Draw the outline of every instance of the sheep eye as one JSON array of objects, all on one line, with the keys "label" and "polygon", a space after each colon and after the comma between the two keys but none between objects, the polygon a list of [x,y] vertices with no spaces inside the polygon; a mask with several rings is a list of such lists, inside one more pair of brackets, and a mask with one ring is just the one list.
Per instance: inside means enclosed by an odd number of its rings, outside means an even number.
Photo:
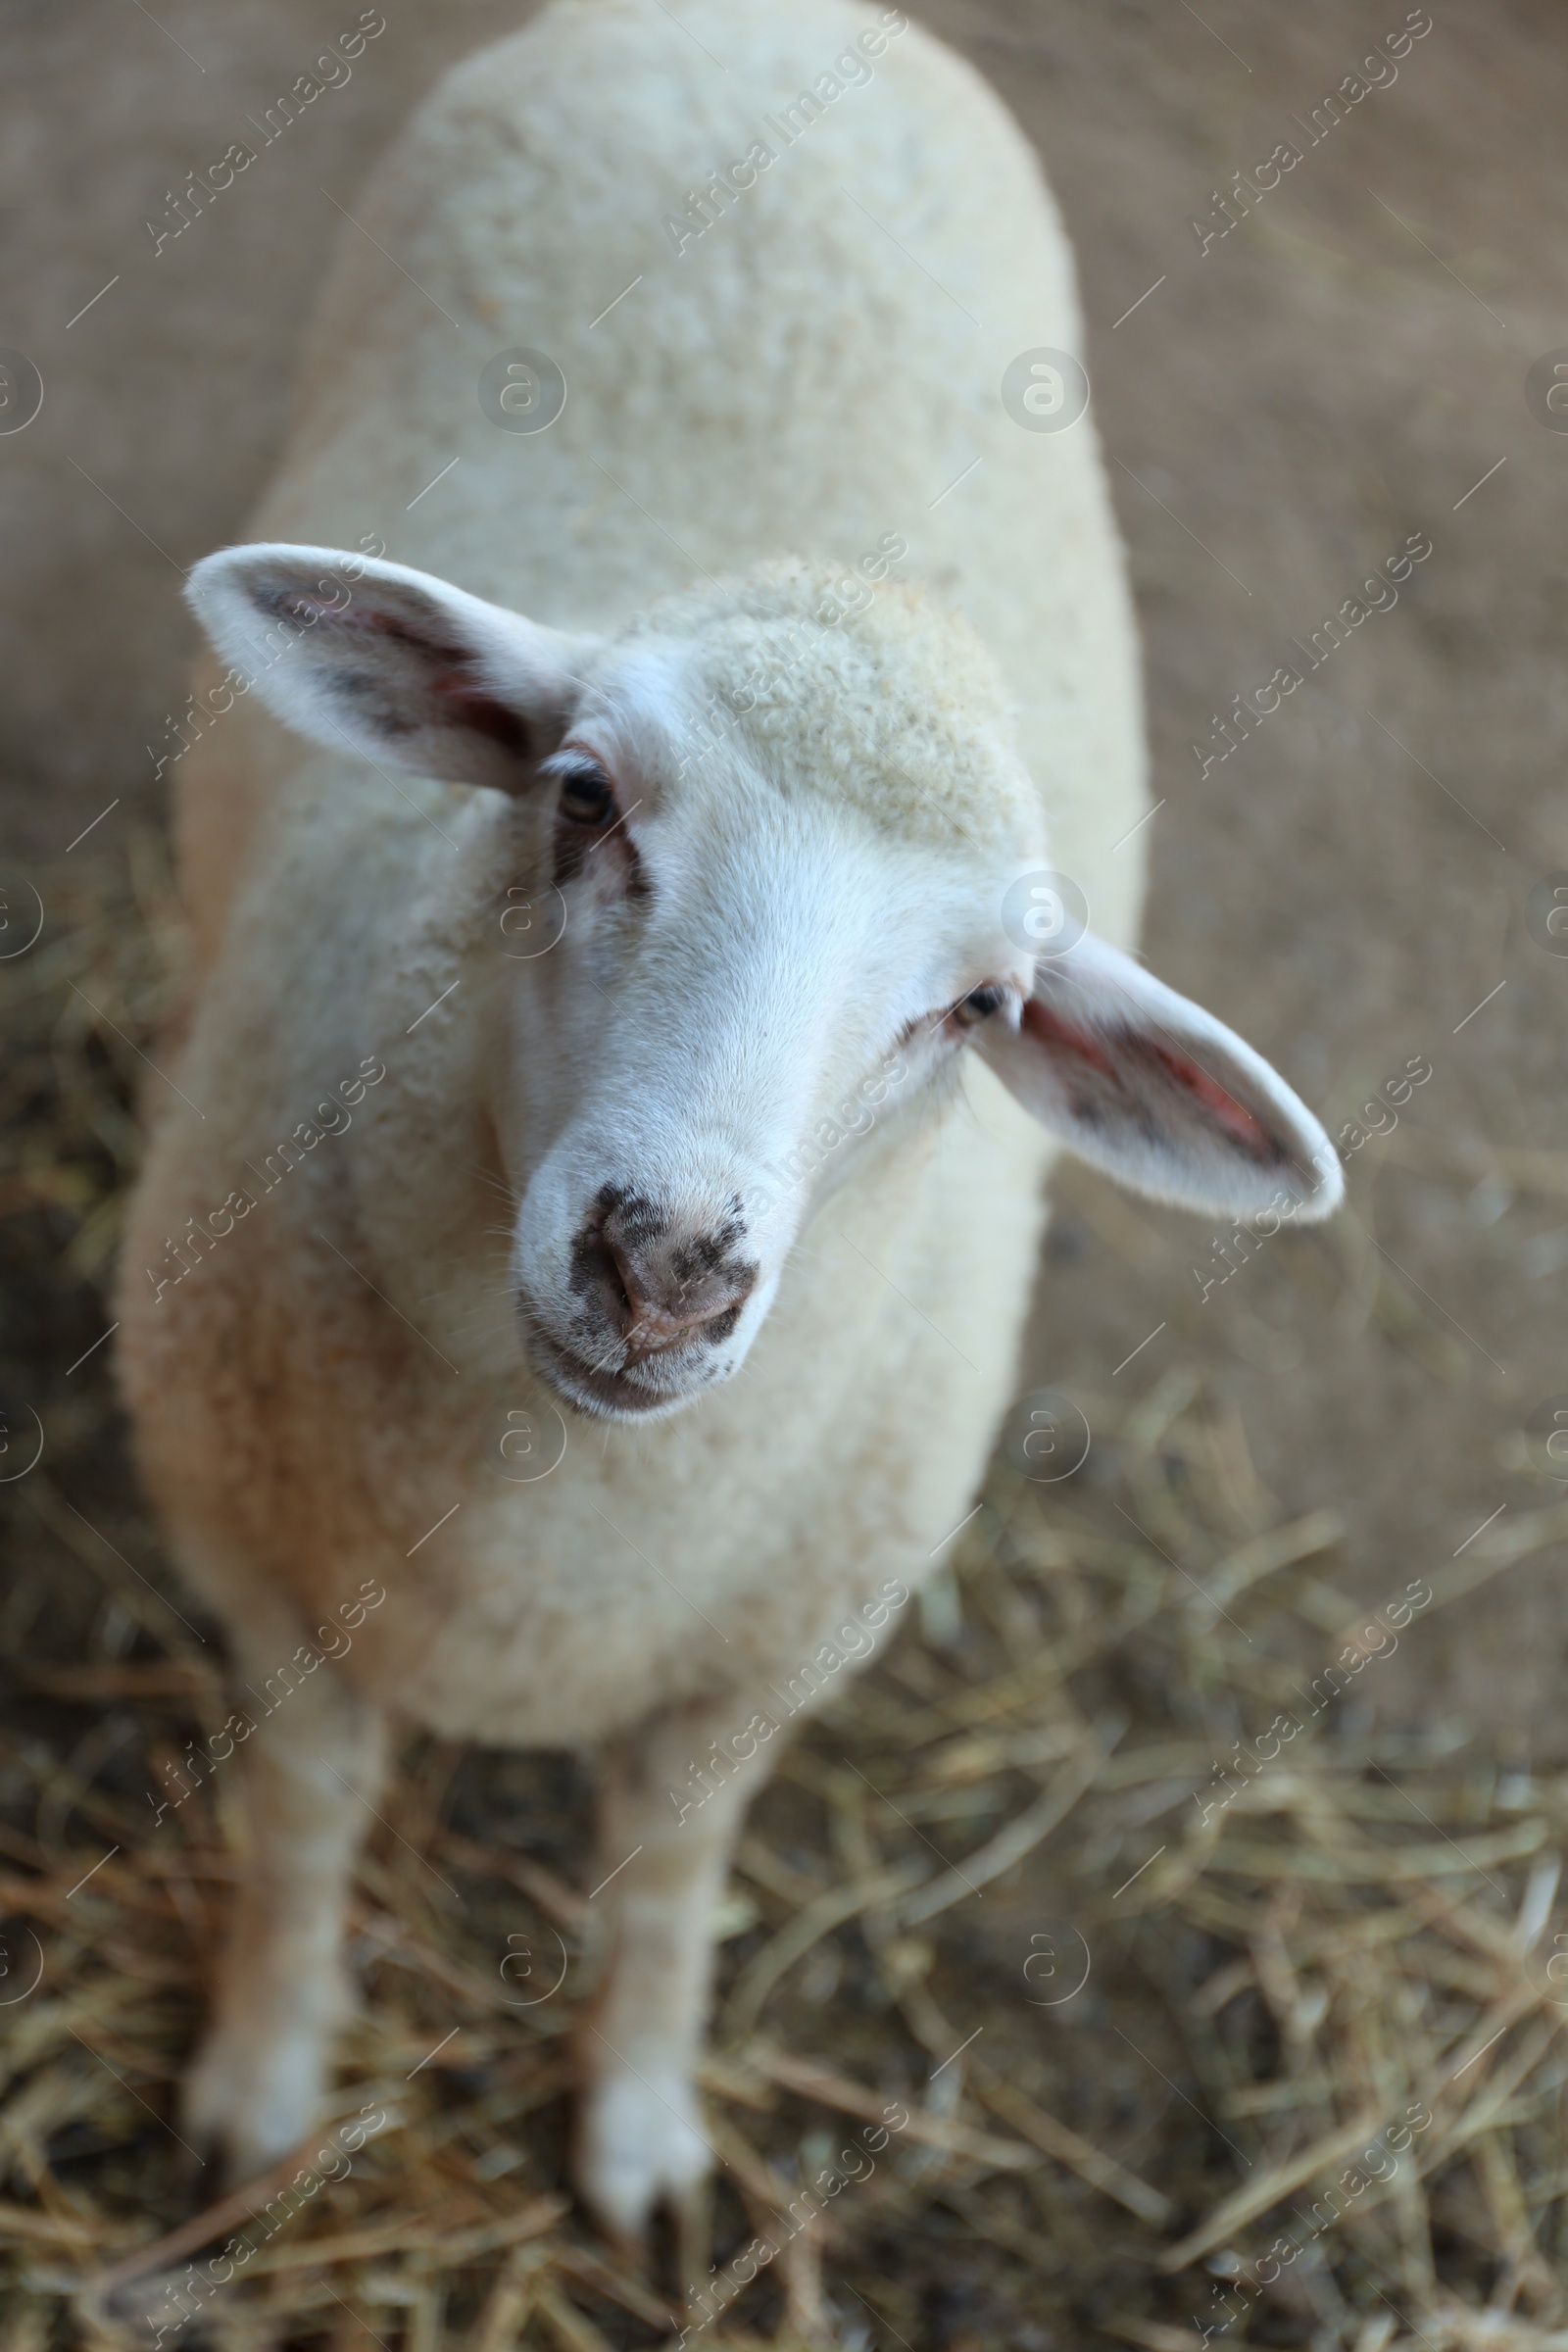
[{"label": "sheep eye", "polygon": [[600,828],[611,822],[614,809],[614,794],[608,778],[598,769],[585,767],[568,771],[563,782],[559,806],[559,814],[569,823],[587,828]]},{"label": "sheep eye", "polygon": [[955,1007],[951,1017],[961,1028],[971,1028],[1001,1009],[1006,1001],[1006,990],[1000,985],[992,984],[973,991]]}]

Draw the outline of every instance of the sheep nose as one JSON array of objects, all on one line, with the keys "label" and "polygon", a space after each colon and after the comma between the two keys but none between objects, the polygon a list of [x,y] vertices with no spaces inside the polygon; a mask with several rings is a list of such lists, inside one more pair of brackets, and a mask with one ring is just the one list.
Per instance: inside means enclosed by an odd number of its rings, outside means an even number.
[{"label": "sheep nose", "polygon": [[646,1201],[634,1198],[618,1202],[591,1219],[576,1251],[579,1285],[594,1292],[608,1321],[635,1357],[647,1356],[694,1340],[716,1342],[728,1337],[758,1277],[758,1268],[737,1253],[745,1229],[737,1213],[701,1225],[661,1215]]},{"label": "sheep nose", "polygon": [[[660,1280],[639,1266],[630,1252],[608,1242],[607,1247],[625,1300],[617,1315],[622,1337],[637,1355],[652,1353],[705,1333],[715,1339],[726,1335],[751,1285],[730,1280]],[[724,1331],[709,1328],[723,1323]]]}]

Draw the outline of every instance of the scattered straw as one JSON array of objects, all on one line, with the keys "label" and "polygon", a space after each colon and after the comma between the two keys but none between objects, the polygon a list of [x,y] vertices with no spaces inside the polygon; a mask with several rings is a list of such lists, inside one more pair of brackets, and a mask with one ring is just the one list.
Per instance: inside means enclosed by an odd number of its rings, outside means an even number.
[{"label": "scattered straw", "polygon": [[[1568,1926],[1558,1899],[1568,1777],[1497,1771],[1447,1734],[1368,1736],[1309,1685],[1351,1611],[1333,1584],[1338,1522],[1324,1512],[1282,1525],[1249,1463],[1238,1415],[1183,1364],[1132,1396],[1091,1400],[1096,1448],[1081,1477],[1036,1489],[1000,1464],[958,1541],[937,1647],[910,1633],[808,1734],[753,1815],[724,1912],[718,2024],[704,2081],[719,2171],[700,2329],[664,2259],[641,2271],[597,2240],[564,2192],[571,2030],[594,1975],[582,1883],[588,1778],[566,1758],[476,1757],[428,1739],[410,1744],[391,1817],[367,1848],[351,1913],[352,1955],[367,1990],[329,2120],[380,2114],[348,2171],[285,2213],[278,2176],[214,2199],[179,2142],[176,2094],[235,1881],[233,1778],[215,1772],[161,1825],[148,1799],[222,1703],[221,1643],[171,1576],[125,1469],[110,1380],[103,1289],[137,1151],[133,1109],[175,999],[178,932],[156,847],[137,841],[127,887],[41,877],[51,920],[37,949],[0,972],[9,1011],[0,1237],[19,1304],[0,1377],[47,1427],[47,1461],[0,1492],[11,1544],[0,1638],[12,1677],[0,1756],[0,2230],[7,2352],[145,2342],[484,2352],[697,2343],[1063,2351],[1099,2339],[1166,2352],[1301,2344],[1341,2352],[1568,2352],[1568,2170],[1559,2108],[1568,2071]],[[1503,1519],[1432,1583],[1432,1610],[1568,1534],[1561,1508]],[[190,2286],[236,2240],[251,2255],[211,2296]],[[1562,1189],[1556,1160],[1514,1176]]]}]

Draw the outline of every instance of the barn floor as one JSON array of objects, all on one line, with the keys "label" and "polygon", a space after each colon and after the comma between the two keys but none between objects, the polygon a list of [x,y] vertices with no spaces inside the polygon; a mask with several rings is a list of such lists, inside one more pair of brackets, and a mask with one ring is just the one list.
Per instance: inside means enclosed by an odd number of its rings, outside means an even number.
[{"label": "barn floor", "polygon": [[[389,8],[387,30],[351,81],[298,127],[300,166],[149,260],[142,218],[338,21],[310,0],[7,13],[0,180],[25,229],[2,332],[48,387],[37,420],[0,439],[0,610],[16,652],[0,703],[7,920],[41,894],[38,947],[0,967],[8,1039],[0,1250],[7,1442],[43,1423],[46,1458],[0,1490],[0,2343],[791,2344],[1544,2352],[1568,2343],[1560,2045],[1565,1493],[1544,1442],[1563,1395],[1562,1284],[1568,1277],[1567,961],[1544,925],[1540,887],[1568,865],[1567,439],[1527,375],[1568,342],[1568,50],[1559,13],[1524,0],[1435,11],[1392,86],[1371,91],[1228,236],[1194,235],[1249,172],[1404,12],[1347,1],[946,0],[924,12],[1006,95],[1044,151],[1081,252],[1089,364],[1148,645],[1155,798],[1149,945],[1167,977],[1245,1027],[1339,1131],[1359,1119],[1348,1209],[1203,1292],[1208,1234],[1064,1176],[1023,1384],[1048,1381],[1085,1410],[1096,1442],[1079,1476],[1037,1488],[1003,1448],[980,1514],[918,1623],[804,1744],[760,1808],[734,1883],[710,2097],[722,2163],[705,2299],[665,2302],[673,2250],[634,2278],[607,2258],[560,2197],[566,2029],[594,1961],[573,1886],[585,1789],[560,1761],[411,1752],[395,1820],[370,1847],[355,1913],[367,1992],[342,2112],[384,2116],[349,2173],[270,2237],[236,2213],[198,2227],[255,2242],[243,2285],[199,2305],[192,2218],[204,2204],[172,2105],[230,1876],[231,1790],[217,1776],[155,1826],[167,1779],[218,1702],[213,1630],[184,1611],[134,1494],[100,1338],[120,1202],[135,1163],[134,1094],[177,982],[176,925],[145,748],[176,705],[188,649],[176,569],[240,530],[283,428],[298,324],[344,191],[441,65],[518,21],[499,0]],[[1217,720],[1412,532],[1434,549],[1266,726],[1213,760]],[[1433,1078],[1402,1107],[1362,1111],[1417,1056]],[[561,1952],[560,1990],[536,1999],[514,1957]],[[1332,1704],[1321,1672],[1348,1644],[1361,1663]],[[960,1864],[980,1895],[932,1907]]]},{"label": "barn floor", "polygon": [[[755,1813],[726,1903],[718,2024],[707,2087],[719,2173],[710,2260],[663,2247],[646,2271],[609,2261],[562,2193],[570,2027],[595,1977],[590,1909],[573,1878],[586,1837],[586,1781],[572,1762],[416,1742],[360,1871],[351,1928],[368,2005],[348,2043],[339,2114],[275,2176],[227,2202],[210,2194],[176,2125],[175,2087],[234,1873],[234,1782],[182,1761],[227,1715],[217,1634],[172,1587],[130,1485],[109,1382],[101,1286],[135,1140],[131,1108],[180,945],[160,844],[144,834],[117,893],[52,874],[60,930],[8,979],[14,1041],[1,1184],[15,1344],[45,1376],[48,1451],[6,1497],[11,1570],[0,1632],[13,1689],[0,1747],[0,2154],[8,2348],[144,2342],[507,2347],[768,2343],[1047,2352],[1107,2337],[1154,2352],[1200,2352],[1205,2338],[1371,2352],[1542,2352],[1568,2344],[1568,2175],[1561,2156],[1568,1984],[1553,1929],[1568,1773],[1503,1768],[1450,1722],[1382,1731],[1361,1697],[1411,1639],[1568,1532],[1562,1502],[1516,1513],[1429,1578],[1390,1562],[1380,1610],[1352,1616],[1328,1578],[1344,1535],[1332,1511],[1284,1518],[1253,1464],[1242,1414],[1197,1359],[1178,1359],[1090,1402],[1095,1441],[1074,1474],[1046,1485],[1006,1436],[978,1513],[890,1657],[810,1729]],[[1287,1657],[1286,1628],[1335,1655],[1332,1677]],[[31,1453],[31,1423],[12,1409],[12,1446]]]}]

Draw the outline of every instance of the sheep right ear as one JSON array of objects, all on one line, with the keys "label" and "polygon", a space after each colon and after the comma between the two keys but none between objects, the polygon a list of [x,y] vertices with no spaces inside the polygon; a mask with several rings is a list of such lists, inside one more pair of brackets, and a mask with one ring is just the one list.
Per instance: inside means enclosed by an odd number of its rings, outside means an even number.
[{"label": "sheep right ear", "polygon": [[1144,970],[1133,958],[1086,933],[1071,950],[1037,964],[1034,988],[1014,1031],[989,1022],[976,1034],[976,1047],[1018,1100],[1073,1152],[1134,1189],[1188,1208],[1251,1215],[1277,1209],[1303,1223],[1319,1220],[1337,1208],[1345,1192],[1340,1160],[1320,1123],[1265,1060],[1229,1028]]},{"label": "sheep right ear", "polygon": [[430,777],[520,793],[559,746],[579,697],[582,667],[601,640],[553,630],[409,567],[339,551],[280,543],[227,549],[204,559],[191,572],[186,596],[219,652],[272,712],[314,740]]}]

